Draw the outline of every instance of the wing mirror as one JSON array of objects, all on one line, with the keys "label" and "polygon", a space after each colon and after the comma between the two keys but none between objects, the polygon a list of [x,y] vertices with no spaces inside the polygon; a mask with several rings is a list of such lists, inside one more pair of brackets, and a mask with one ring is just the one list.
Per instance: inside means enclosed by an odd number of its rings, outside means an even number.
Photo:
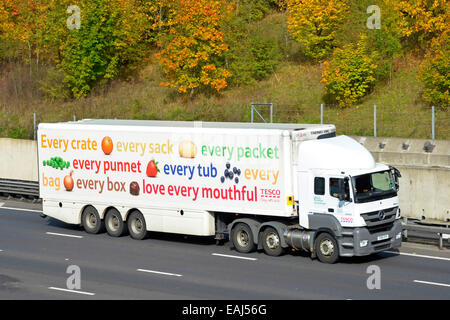
[{"label": "wing mirror", "polygon": [[395,186],[396,191],[398,192],[399,188],[399,178],[401,177],[401,173],[400,172],[397,168],[390,166],[390,169],[393,174]]},{"label": "wing mirror", "polygon": [[349,187],[349,179],[348,177],[344,177],[344,179],[339,179],[339,194],[338,199],[341,201],[351,201],[350,199],[350,195],[346,193],[346,190],[349,190],[348,185]]}]

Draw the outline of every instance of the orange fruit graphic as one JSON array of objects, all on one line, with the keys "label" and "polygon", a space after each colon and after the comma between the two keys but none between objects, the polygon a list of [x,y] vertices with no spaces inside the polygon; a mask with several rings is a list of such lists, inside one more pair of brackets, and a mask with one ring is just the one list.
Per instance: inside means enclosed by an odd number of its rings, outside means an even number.
[{"label": "orange fruit graphic", "polygon": [[107,136],[103,138],[101,146],[102,146],[102,149],[105,154],[108,155],[113,151],[113,143],[111,138]]}]

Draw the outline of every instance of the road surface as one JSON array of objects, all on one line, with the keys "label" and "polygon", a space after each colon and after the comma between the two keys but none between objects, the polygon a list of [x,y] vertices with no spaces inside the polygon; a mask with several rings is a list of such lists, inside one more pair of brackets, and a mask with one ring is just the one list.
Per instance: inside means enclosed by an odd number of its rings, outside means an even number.
[{"label": "road surface", "polygon": [[[339,263],[331,265],[310,259],[307,253],[290,252],[280,257],[270,257],[260,251],[245,255],[236,252],[229,243],[217,247],[213,239],[170,234],[152,233],[148,239],[137,241],[129,237],[113,238],[106,234],[92,235],[85,233],[81,227],[66,224],[50,218],[40,218],[40,206],[31,204],[15,208],[16,204],[6,203],[0,199],[0,299],[145,299],[184,300],[201,299],[238,300],[345,299],[450,299],[450,249],[439,250],[434,246],[405,243],[399,252],[385,252],[369,257],[342,259]],[[79,279],[80,288],[74,287]]]}]

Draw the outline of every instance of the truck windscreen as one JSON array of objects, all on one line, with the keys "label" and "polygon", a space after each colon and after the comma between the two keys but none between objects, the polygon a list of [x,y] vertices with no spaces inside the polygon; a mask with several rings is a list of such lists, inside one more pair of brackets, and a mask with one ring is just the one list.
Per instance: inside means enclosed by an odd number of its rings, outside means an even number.
[{"label": "truck windscreen", "polygon": [[378,172],[362,175],[352,177],[352,179],[355,197],[355,202],[360,203],[368,202],[378,200],[389,198],[397,196],[397,192],[395,188],[395,180],[390,170]]}]

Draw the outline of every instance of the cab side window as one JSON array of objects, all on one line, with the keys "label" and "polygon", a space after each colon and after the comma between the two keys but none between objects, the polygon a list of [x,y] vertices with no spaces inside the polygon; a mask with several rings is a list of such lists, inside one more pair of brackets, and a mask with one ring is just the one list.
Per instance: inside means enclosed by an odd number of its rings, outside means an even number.
[{"label": "cab side window", "polygon": [[329,181],[329,191],[331,196],[334,197],[338,198],[339,196],[339,180],[344,180],[345,191],[346,195],[346,199],[348,199],[350,195],[348,182],[347,184],[344,179],[334,178],[330,178]]},{"label": "cab side window", "polygon": [[325,195],[325,178],[319,177],[315,177],[314,182],[314,194],[317,195]]},{"label": "cab side window", "polygon": [[329,191],[331,196],[337,198],[339,195],[339,179],[337,178],[330,178],[329,181]]}]

